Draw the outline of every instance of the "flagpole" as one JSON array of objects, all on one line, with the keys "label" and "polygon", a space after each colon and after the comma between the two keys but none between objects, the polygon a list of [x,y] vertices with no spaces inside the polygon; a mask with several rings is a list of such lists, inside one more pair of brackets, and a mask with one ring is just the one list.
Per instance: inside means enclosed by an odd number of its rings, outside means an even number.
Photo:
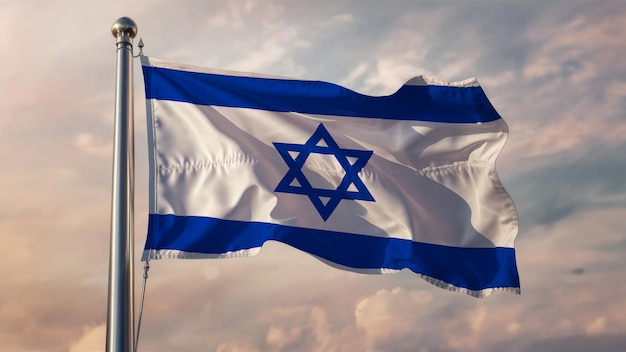
[{"label": "flagpole", "polygon": [[132,42],[137,33],[137,26],[133,20],[127,17],[123,17],[115,21],[111,29],[113,35],[116,39],[117,52],[114,138],[110,249],[106,344],[106,352],[120,351],[129,352],[134,351],[134,286],[133,271],[134,231],[134,126]]}]

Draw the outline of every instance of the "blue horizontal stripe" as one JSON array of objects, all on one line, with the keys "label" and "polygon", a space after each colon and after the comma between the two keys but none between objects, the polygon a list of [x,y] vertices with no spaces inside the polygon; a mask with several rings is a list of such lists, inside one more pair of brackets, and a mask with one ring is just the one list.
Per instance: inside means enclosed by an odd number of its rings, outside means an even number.
[{"label": "blue horizontal stripe", "polygon": [[501,118],[488,100],[481,87],[421,86],[404,85],[393,95],[376,97],[363,95],[335,84],[317,81],[231,76],[196,72],[191,72],[148,66],[143,66],[144,79],[147,99],[168,100],[204,105],[247,108],[281,112],[291,112],[326,115],[455,123],[465,123],[488,122]]},{"label": "blue horizontal stripe", "polygon": [[150,214],[148,236],[145,250],[175,250],[198,253],[215,254],[261,247],[266,240],[274,240],[290,245],[303,251],[349,268],[362,269],[392,269],[399,270],[405,268],[451,284],[455,286],[472,290],[506,287],[519,287],[519,280],[516,266],[514,249],[504,247],[482,248],[463,248],[421,243],[401,239],[377,237],[294,227],[268,223],[236,221],[202,217]]}]

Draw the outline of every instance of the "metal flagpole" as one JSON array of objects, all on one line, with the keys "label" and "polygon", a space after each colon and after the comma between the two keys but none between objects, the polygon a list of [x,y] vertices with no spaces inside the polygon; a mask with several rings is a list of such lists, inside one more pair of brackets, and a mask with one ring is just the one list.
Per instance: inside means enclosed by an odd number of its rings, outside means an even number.
[{"label": "metal flagpole", "polygon": [[133,20],[127,17],[123,17],[116,20],[111,29],[113,35],[116,39],[117,50],[115,118],[111,217],[111,234],[110,247],[106,347],[107,352],[119,351],[130,352],[134,351],[134,287],[133,268],[134,236],[134,125],[132,42],[137,33],[137,26]]}]

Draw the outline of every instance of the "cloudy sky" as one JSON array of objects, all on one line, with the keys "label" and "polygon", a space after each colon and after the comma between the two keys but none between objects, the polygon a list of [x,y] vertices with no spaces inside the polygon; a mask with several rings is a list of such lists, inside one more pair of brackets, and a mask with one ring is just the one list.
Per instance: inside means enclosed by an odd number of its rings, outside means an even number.
[{"label": "cloudy sky", "polygon": [[[495,107],[510,126],[510,138],[497,164],[501,178],[517,205],[521,224],[516,246],[523,294],[497,293],[483,300],[433,287],[410,272],[369,276],[336,270],[303,253],[279,243],[268,243],[257,257],[219,260],[164,260],[151,262],[139,350],[148,351],[620,351],[626,344],[626,50],[626,1],[605,1],[301,1],[72,1],[0,0],[0,29],[4,35],[0,61],[0,162],[7,168],[1,173],[0,342],[4,351],[103,351],[106,313],[115,57],[115,41],[109,30],[114,20],[127,15],[137,22],[147,55],[188,64],[332,81],[366,94],[389,94],[414,75],[426,74],[448,82],[476,76]],[[136,229],[136,260],[145,240],[147,217],[147,170],[144,99],[139,61],[135,61],[137,162]],[[138,279],[143,265],[136,264]]]}]

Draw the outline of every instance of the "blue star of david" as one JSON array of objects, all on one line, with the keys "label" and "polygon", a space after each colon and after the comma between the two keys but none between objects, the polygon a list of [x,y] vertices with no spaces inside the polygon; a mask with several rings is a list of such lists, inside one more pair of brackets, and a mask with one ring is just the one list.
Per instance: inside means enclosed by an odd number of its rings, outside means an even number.
[{"label": "blue star of david", "polygon": [[[374,151],[346,149],[340,148],[324,126],[320,124],[310,138],[303,144],[273,143],[279,153],[290,169],[279,183],[274,191],[277,192],[307,195],[325,222],[328,219],[339,204],[344,199],[352,200],[375,201],[370,193],[358,175],[361,170],[367,163]],[[341,182],[335,190],[314,188],[301,171],[309,154],[320,154],[333,155],[346,172]],[[325,205],[321,199],[328,199]],[[289,152],[294,152],[295,158]],[[353,159],[352,164],[348,158]],[[357,191],[348,189],[352,187]],[[294,185],[296,180],[299,185]]]}]

